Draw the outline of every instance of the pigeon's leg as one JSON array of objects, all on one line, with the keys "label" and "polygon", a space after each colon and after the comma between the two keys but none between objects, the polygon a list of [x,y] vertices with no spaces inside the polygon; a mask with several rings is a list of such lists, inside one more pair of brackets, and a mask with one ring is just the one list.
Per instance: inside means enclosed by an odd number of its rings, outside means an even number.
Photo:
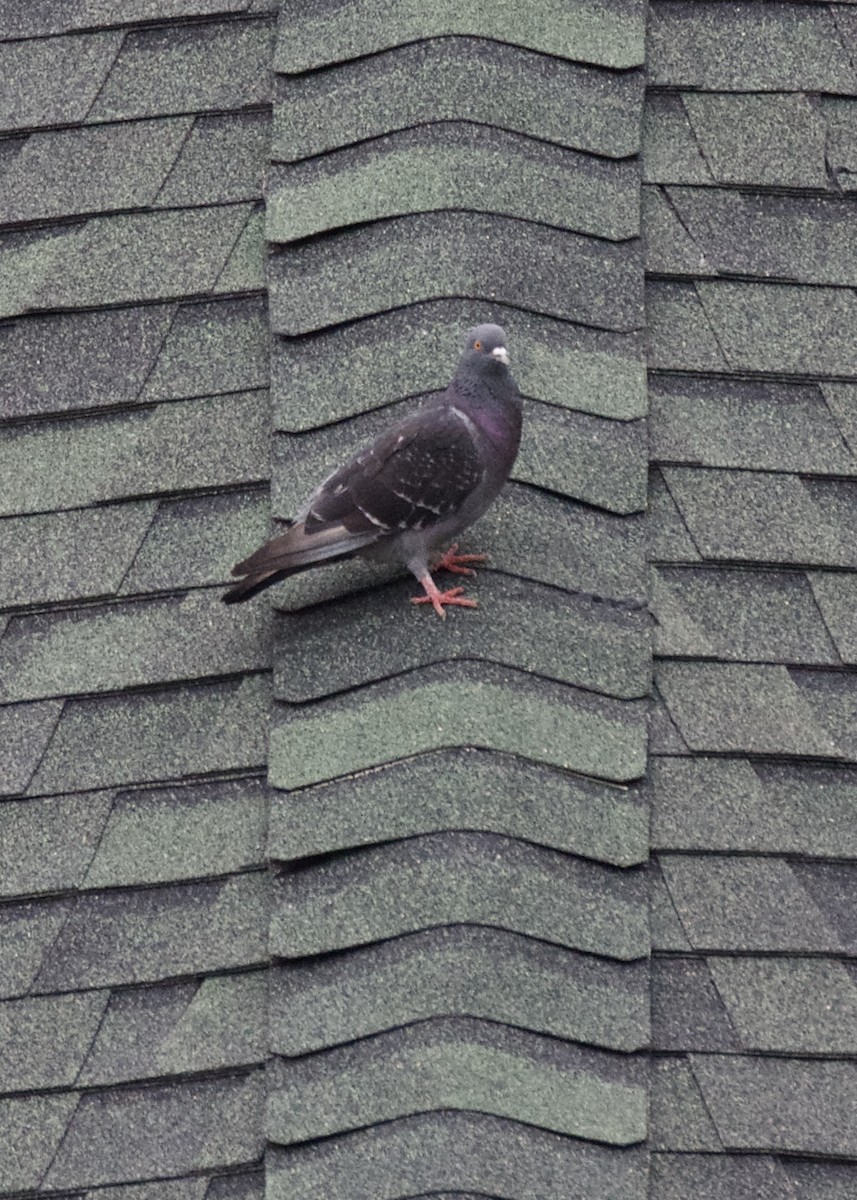
[{"label": "pigeon's leg", "polygon": [[473,569],[462,564],[474,562],[485,562],[488,558],[488,554],[458,554],[458,543],[451,546],[442,556],[435,566],[435,570],[446,570],[456,574],[472,575],[476,573]]},{"label": "pigeon's leg", "polygon": [[430,573],[426,571],[419,579],[426,593],[424,596],[412,597],[412,604],[431,603],[436,613],[442,618],[446,617],[444,605],[458,606],[472,608],[478,607],[477,602],[462,595],[463,587],[458,587],[441,591],[437,587]]}]

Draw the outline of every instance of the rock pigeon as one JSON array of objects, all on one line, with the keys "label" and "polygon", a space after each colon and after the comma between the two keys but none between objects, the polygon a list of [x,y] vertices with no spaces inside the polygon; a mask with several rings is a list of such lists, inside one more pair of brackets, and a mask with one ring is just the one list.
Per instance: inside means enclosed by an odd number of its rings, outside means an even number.
[{"label": "rock pigeon", "polygon": [[[510,370],[504,330],[496,325],[482,323],[469,331],[455,376],[443,395],[397,423],[328,477],[309,498],[290,526],[233,568],[233,575],[244,577],[223,596],[224,603],[236,603],[293,574],[357,554],[382,562],[404,564],[422,585],[425,595],[412,598],[414,603],[430,603],[439,617],[445,617],[445,606],[476,607],[476,602],[463,596],[463,587],[439,590],[428,567],[441,548],[484,513],[506,482],[519,448],[523,406]],[[433,566],[466,575],[475,573],[466,563],[484,560],[485,555],[459,555],[454,544]]]}]

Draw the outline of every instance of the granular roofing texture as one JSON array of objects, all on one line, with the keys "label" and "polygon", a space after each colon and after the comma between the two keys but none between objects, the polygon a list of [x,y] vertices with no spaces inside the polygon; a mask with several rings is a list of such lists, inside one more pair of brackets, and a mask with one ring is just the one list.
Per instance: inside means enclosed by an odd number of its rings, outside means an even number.
[{"label": "granular roofing texture", "polygon": [[[0,1197],[105,1200],[477,1200],[849,1200],[857,1184],[857,922],[855,918],[857,385],[853,215],[857,175],[857,4],[850,0],[633,0],[378,4],[377,0],[0,0],[0,746],[0,961]],[[298,577],[240,609],[219,604],[230,569],[358,445],[447,385],[467,327],[487,319],[503,324],[525,405],[525,436],[510,484],[466,542],[491,556],[467,587],[481,607],[440,621],[408,604],[414,586],[389,569],[351,561]]]}]

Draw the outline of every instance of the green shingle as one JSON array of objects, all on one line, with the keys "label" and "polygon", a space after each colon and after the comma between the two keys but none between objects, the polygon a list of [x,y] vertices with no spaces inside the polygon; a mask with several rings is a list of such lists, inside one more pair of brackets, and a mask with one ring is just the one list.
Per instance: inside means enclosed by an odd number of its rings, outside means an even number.
[{"label": "green shingle", "polygon": [[695,568],[659,568],[652,575],[651,603],[657,622],[655,644],[657,654],[744,661],[758,661],[839,666],[842,662],[824,624],[806,576],[802,573]]},{"label": "green shingle", "polygon": [[832,12],[827,7],[809,3],[774,3],[740,8],[725,0],[700,5],[689,0],[656,0],[651,6],[647,31],[646,54],[649,84],[697,88],[704,91],[840,92],[848,95],[857,91],[857,77],[851,58],[839,34]]},{"label": "green shingle", "polygon": [[439,669],[423,671],[416,682],[409,678],[364,688],[358,697],[337,698],[317,704],[306,711],[280,708],[270,737],[269,774],[272,785],[291,788],[303,786],[436,748],[467,745],[502,750],[566,769],[622,782],[638,778],[643,772],[645,731],[637,704],[603,699],[559,685],[538,684],[514,672],[485,669],[452,675]]},{"label": "green shingle", "polygon": [[[571,599],[565,591],[493,573],[467,586],[467,595],[477,599],[483,611],[470,620],[427,621],[425,609],[409,605],[409,598],[420,591],[412,580],[359,594],[337,603],[336,609],[310,608],[280,620],[274,689],[279,698],[295,701],[312,699],[447,659],[485,659],[624,699],[646,695],[650,678],[650,652],[647,617],[641,612],[626,612],[592,601]],[[25,632],[17,626],[0,639],[0,672],[4,663],[3,646]],[[188,638],[199,636],[188,628]]]},{"label": "green shingle", "polygon": [[270,66],[274,29],[269,16],[256,19],[173,26],[128,32],[114,66],[86,118],[88,122],[124,120],[169,113],[181,113],[251,107],[270,101]]},{"label": "green shingle", "polygon": [[263,175],[270,143],[270,115],[267,111],[206,116],[198,117],[166,181],[157,195],[157,206],[170,207],[203,204],[212,204],[259,198],[262,193]]},{"label": "green shingle", "polygon": [[693,1067],[706,1103],[726,1147],[738,1150],[770,1150],[789,1153],[851,1158],[857,1154],[857,1133],[846,1115],[857,1103],[857,1075],[851,1062],[807,1062],[785,1059],[737,1056],[697,1056],[693,1057]]},{"label": "green shingle", "polygon": [[628,333],[643,324],[641,251],[638,243],[611,244],[500,216],[450,212],[396,218],[364,228],[337,233],[322,242],[283,250],[271,259],[269,287],[273,331],[289,335],[308,333],[330,325],[421,301],[464,295],[487,302],[496,301],[594,326]]},{"label": "green shingle", "polygon": [[850,757],[850,739],[839,739],[833,701],[826,712],[823,695],[819,698],[805,680],[783,666],[674,661],[661,663],[656,670],[657,683],[669,710],[687,744],[696,752],[723,752],[835,758]]},{"label": "green shingle", "polygon": [[87,888],[126,886],[223,874],[238,871],[261,861],[263,853],[268,791],[260,780],[250,778],[236,781],[211,782],[179,788],[129,791],[116,795],[94,855],[82,883]]},{"label": "green shingle", "polygon": [[0,108],[0,129],[22,129],[37,125],[83,121],[96,98],[122,46],[123,34],[117,30],[76,36],[0,43],[0,74],[5,82]]},{"label": "green shingle", "polygon": [[134,403],[153,368],[175,312],[173,306],[153,305],[144,307],[30,317],[0,325],[0,342],[5,366],[0,381],[0,409],[5,417],[15,417]]},{"label": "green shingle", "polygon": [[204,591],[172,597],[85,608],[75,611],[13,618],[0,640],[0,702],[10,702],[76,694],[104,692],[165,682],[224,675],[269,666],[270,615],[264,606],[245,606],[224,612],[217,593]]},{"label": "green shingle", "polygon": [[248,873],[222,881],[176,885],[140,890],[116,890],[78,895],[57,939],[47,948],[31,990],[40,993],[144,982],[256,964],[264,959],[268,892],[264,874]]},{"label": "green shingle", "polygon": [[697,289],[693,284],[646,281],[645,294],[650,368],[656,370],[676,370],[702,372],[728,370],[729,364],[700,301]]},{"label": "green shingle", "polygon": [[275,339],[272,354],[272,385],[276,428],[299,431],[385,405],[404,397],[446,387],[453,374],[466,329],[491,315],[503,325],[509,340],[512,371],[524,395],[557,406],[625,420],[646,415],[646,388],[644,351],[637,337],[576,326],[489,302],[453,301],[415,305],[308,339]]},{"label": "green shingle", "polygon": [[267,1130],[274,1140],[284,1143],[307,1140],[423,1111],[442,1110],[476,1110],[593,1141],[627,1145],[645,1138],[646,1104],[639,1059],[621,1059],[510,1028],[451,1018],[443,1022],[392,1031],[367,1041],[290,1063],[276,1060],[268,1067]]},{"label": "green shingle", "polygon": [[437,926],[469,923],[493,926],[604,957],[630,960],[647,955],[649,942],[645,881],[639,872],[611,869],[552,851],[485,834],[445,833],[410,839],[332,860],[308,873],[286,873],[276,883],[270,935],[273,953],[286,957],[302,957],[381,940]]},{"label": "green shingle", "polygon": [[229,493],[162,500],[158,505],[156,515],[128,573],[124,577],[121,591],[127,594],[206,585],[227,580],[233,564],[269,535],[269,504],[266,492],[254,488]]},{"label": "green shingle", "polygon": [[32,310],[130,303],[209,291],[216,283],[237,236],[246,223],[249,210],[247,204],[198,209],[89,218],[76,224],[9,234],[0,242],[0,316],[13,316]]},{"label": "green shingle", "polygon": [[374,53],[398,45],[444,35],[484,36],[489,32],[500,40],[565,58],[621,69],[642,63],[644,11],[638,0],[613,0],[607,5],[585,0],[573,9],[559,11],[547,0],[535,0],[524,9],[509,0],[481,0],[465,9],[451,0],[440,0],[430,6],[407,0],[397,6],[393,21],[387,7],[376,0],[360,0],[346,10],[336,9],[336,22],[331,26],[328,11],[308,9],[285,13],[275,53],[275,70],[294,73]]},{"label": "green shingle", "polygon": [[842,430],[819,387],[778,382],[749,382],[731,378],[698,380],[654,377],[650,382],[651,413],[649,423],[651,457],[660,462],[831,475],[857,474],[857,458],[843,439]]},{"label": "green shingle", "polygon": [[[661,855],[661,868],[679,916],[695,949],[703,951],[854,954],[857,939],[834,927],[833,902],[824,864],[810,864],[798,869],[783,858],[703,855]],[[853,887],[856,871],[850,866],[847,877]],[[805,881],[813,882],[813,892],[804,886]]]},{"label": "green shingle", "polygon": [[401,46],[385,53],[343,64],[332,71],[276,80],[272,158],[287,161],[304,158],[401,129],[444,120],[469,120],[612,158],[630,156],[639,149],[639,110],[643,83],[641,72],[612,73],[501,43],[472,38],[444,37]]},{"label": "green shingle", "polygon": [[639,231],[639,172],[634,160],[615,162],[553,146],[500,130],[459,122],[432,125],[393,134],[298,164],[271,169],[266,192],[266,230],[269,241],[284,243],[365,221],[444,209],[460,209],[519,218],[616,241],[635,236]]},{"label": "green shingle", "polygon": [[81,994],[68,994],[10,1001],[0,1004],[0,1032],[4,1046],[3,1091],[18,1091],[72,1086],[99,1027],[109,996],[106,992],[93,991]]},{"label": "green shingle", "polygon": [[798,763],[752,763],[746,760],[723,760],[697,756],[693,759],[653,759],[652,844],[667,849],[761,853],[787,853],[830,858],[857,858],[857,774],[853,770]]},{"label": "green shingle", "polygon": [[7,802],[3,808],[4,834],[0,856],[0,890],[6,896],[62,891],[80,886],[99,843],[113,802],[113,792],[91,792],[86,794],[48,797],[44,799]]},{"label": "green shingle", "polygon": [[263,1089],[260,1073],[246,1076],[96,1092],[82,1095],[43,1183],[47,1189],[92,1186],[147,1177],[156,1163],[156,1170],[173,1175],[214,1167],[226,1167],[251,1163],[262,1153],[261,1112]]},{"label": "green shingle", "polygon": [[355,1195],[410,1196],[476,1190],[481,1194],[516,1196],[531,1200],[550,1195],[555,1200],[584,1200],[586,1196],[603,1195],[618,1200],[631,1200],[642,1195],[646,1186],[647,1155],[641,1150],[618,1150],[580,1141],[515,1122],[472,1113],[435,1113],[406,1120],[390,1122],[335,1139],[325,1139],[280,1151],[270,1147],[266,1157],[268,1195],[274,1200],[300,1195],[303,1200],[351,1200]]},{"label": "green shingle", "polygon": [[265,387],[269,384],[269,342],[265,298],[260,296],[179,305],[175,311],[175,317],[140,394],[141,399],[150,401],[203,395]]},{"label": "green shingle", "polygon": [[[482,830],[548,846],[591,859],[626,867],[646,860],[648,839],[646,793],[552,771],[510,756],[472,751],[446,751],[404,760],[380,769],[304,790],[272,795],[269,815],[268,854],[279,859],[303,858],[357,846],[450,829]],[[421,799],[417,807],[412,800],[417,793]]]},{"label": "green shingle", "polygon": [[119,990],[113,993],[105,1015],[82,1066],[78,1082],[86,1087],[166,1075],[232,1068],[264,1060],[266,981],[262,972],[251,972],[174,985]]},{"label": "green shingle", "polygon": [[[37,794],[179,778],[183,776],[258,767],[265,763],[270,686],[265,674],[255,674],[244,679],[121,695],[66,701],[58,727],[30,785],[30,791]],[[58,702],[43,702],[53,711]]]},{"label": "green shingle", "polygon": [[642,1048],[648,1041],[648,964],[617,964],[578,954],[513,934],[470,926],[458,926],[397,939],[334,958],[327,962],[286,966],[273,974],[270,997],[271,1049],[277,1053],[294,1056],[451,1013],[542,1032],[558,1038],[628,1051]]},{"label": "green shingle", "polygon": [[0,605],[43,604],[81,599],[115,592],[130,567],[152,521],[155,508],[153,503],[138,502],[95,508],[0,520],[0,560],[4,565],[0,590]]},{"label": "green shingle", "polygon": [[82,417],[78,420],[15,427],[6,435],[0,455],[0,504],[9,513],[75,507],[130,495],[224,485],[263,478],[268,474],[269,434],[266,392],[257,391],[136,409],[132,412]]}]

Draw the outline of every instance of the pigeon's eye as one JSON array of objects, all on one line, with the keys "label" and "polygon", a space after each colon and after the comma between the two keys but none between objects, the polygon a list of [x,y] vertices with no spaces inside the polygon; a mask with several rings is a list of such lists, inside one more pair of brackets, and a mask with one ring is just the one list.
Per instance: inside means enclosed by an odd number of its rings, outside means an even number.
[{"label": "pigeon's eye", "polygon": [[478,351],[482,349],[482,345],[481,341],[475,341],[474,344],[474,348]]}]

